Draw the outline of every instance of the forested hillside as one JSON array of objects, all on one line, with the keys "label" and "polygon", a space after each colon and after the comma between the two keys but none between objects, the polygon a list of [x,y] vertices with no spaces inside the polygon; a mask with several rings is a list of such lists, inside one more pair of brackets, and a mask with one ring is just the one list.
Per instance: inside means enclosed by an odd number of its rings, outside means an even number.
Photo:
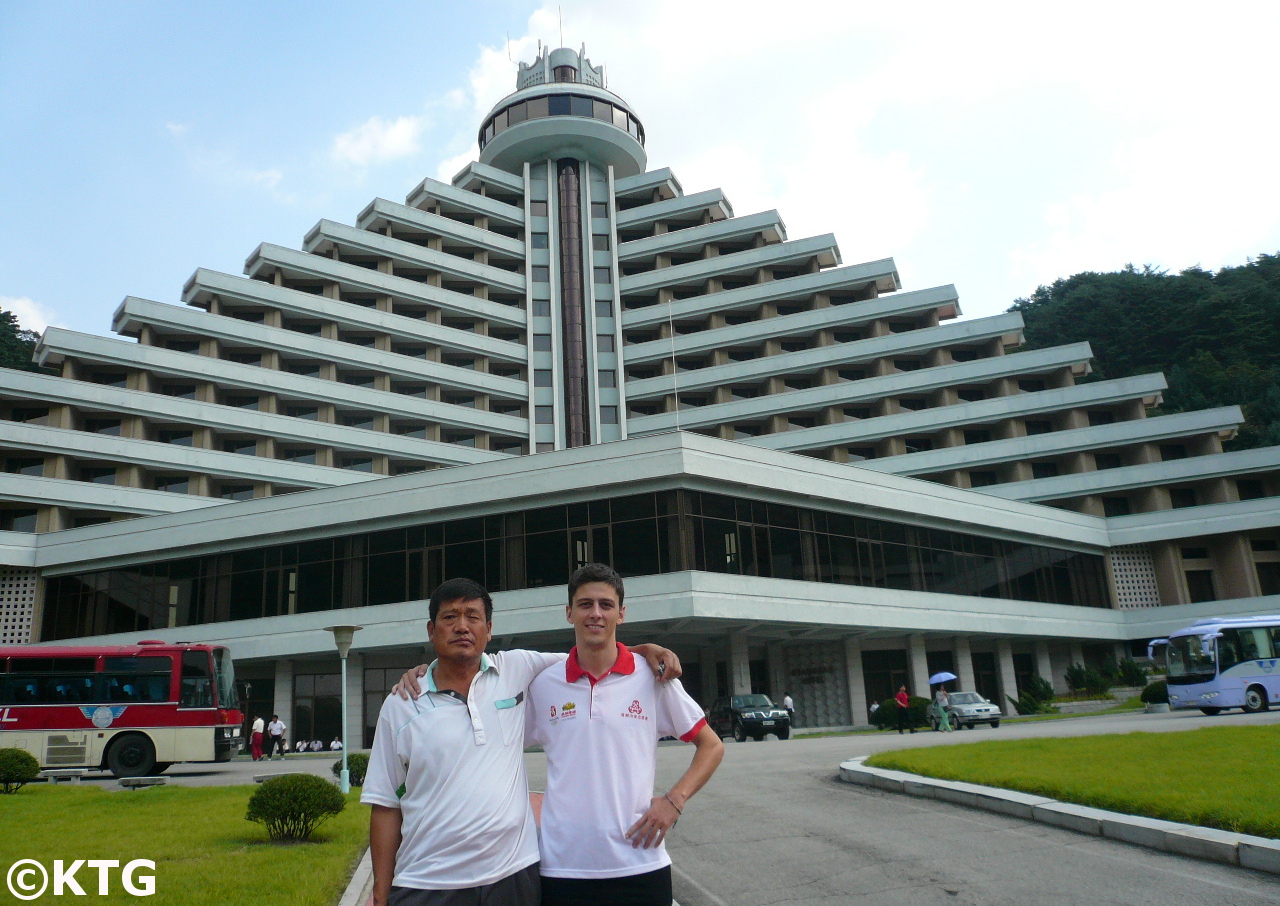
[{"label": "forested hillside", "polygon": [[1169,388],[1164,395],[1163,411],[1176,412],[1233,404],[1242,405],[1247,421],[1229,450],[1280,444],[1280,256],[1264,255],[1243,265],[1212,273],[1195,267],[1174,275],[1132,265],[1113,273],[1084,272],[1038,288],[1030,298],[1017,300],[1010,310],[1023,313],[1027,349],[1088,340],[1095,354],[1093,379],[1114,378],[1159,371],[1168,376]]},{"label": "forested hillside", "polygon": [[0,367],[11,368],[22,370],[39,370],[31,359],[39,336],[36,332],[24,329],[19,323],[16,316],[12,312],[0,310]]}]

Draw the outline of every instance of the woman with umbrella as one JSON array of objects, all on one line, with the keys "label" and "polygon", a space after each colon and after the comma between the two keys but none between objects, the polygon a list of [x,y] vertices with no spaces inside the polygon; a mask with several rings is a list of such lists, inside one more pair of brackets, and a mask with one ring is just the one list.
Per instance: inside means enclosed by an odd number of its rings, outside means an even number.
[{"label": "woman with umbrella", "polygon": [[952,732],[949,710],[949,695],[945,688],[945,683],[956,679],[956,675],[949,672],[939,672],[930,677],[929,684],[938,686],[934,700],[938,717],[938,725],[937,729],[946,732]]}]

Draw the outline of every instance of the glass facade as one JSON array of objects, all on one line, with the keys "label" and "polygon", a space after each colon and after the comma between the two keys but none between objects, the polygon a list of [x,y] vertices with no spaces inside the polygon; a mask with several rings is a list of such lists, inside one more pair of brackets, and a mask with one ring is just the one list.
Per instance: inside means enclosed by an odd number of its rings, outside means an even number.
[{"label": "glass facade", "polygon": [[645,141],[643,128],[639,121],[624,108],[596,98],[570,94],[556,94],[519,102],[505,107],[484,123],[478,133],[479,148],[483,149],[490,140],[510,127],[529,120],[555,116],[572,116],[603,121],[631,134],[643,146]]},{"label": "glass facade", "polygon": [[609,562],[625,577],[690,570],[1095,607],[1110,607],[1102,556],[819,510],[686,490],[670,490],[348,535],[50,578],[46,587],[42,639],[50,640],[420,600],[447,577],[470,576],[495,591],[562,585],[575,567],[591,561]]}]

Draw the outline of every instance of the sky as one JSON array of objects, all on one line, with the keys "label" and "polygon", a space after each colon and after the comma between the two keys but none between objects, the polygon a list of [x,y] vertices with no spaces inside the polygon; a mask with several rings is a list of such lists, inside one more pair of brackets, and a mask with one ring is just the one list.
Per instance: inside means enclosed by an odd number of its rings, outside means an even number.
[{"label": "sky", "polygon": [[834,232],[846,265],[892,256],[905,291],[954,283],[964,317],[995,315],[1044,284],[1077,272],[1147,265],[1175,272],[1194,266],[1214,270],[1280,251],[1280,182],[1274,176],[1280,129],[1273,107],[1280,3],[912,3],[680,0],[565,2],[403,0],[191,3],[0,0],[0,306],[35,331],[50,324],[108,335],[113,311],[129,294],[173,304],[198,266],[236,274],[261,241],[296,247],[320,218],[350,223],[374,196],[400,201],[426,176],[447,180],[478,154],[474,134],[486,111],[515,88],[516,60],[532,61],[539,43],[581,47],[645,123],[650,168],[671,167],[687,193],[721,187],[739,215],[777,208],[792,239]]}]

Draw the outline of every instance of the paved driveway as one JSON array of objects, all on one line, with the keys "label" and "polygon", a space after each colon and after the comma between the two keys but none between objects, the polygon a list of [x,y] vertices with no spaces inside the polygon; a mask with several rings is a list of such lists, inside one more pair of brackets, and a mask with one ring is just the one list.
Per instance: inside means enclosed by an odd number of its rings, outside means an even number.
[{"label": "paved driveway", "polygon": [[[739,744],[728,741],[725,761],[709,786],[692,801],[668,845],[675,862],[675,895],[682,906],[777,904],[1055,904],[1206,904],[1274,904],[1280,902],[1280,877],[1164,854],[994,814],[857,787],[834,779],[840,760],[903,746],[960,745],[979,740],[1188,729],[1201,725],[1280,724],[1280,711],[1251,716],[1232,713],[1209,719],[1196,713],[1099,717],[1036,723],[1005,722],[998,730],[983,728],[943,735],[927,731],[901,737],[894,733]],[[688,764],[690,749],[664,746],[659,757],[659,786],[672,784]],[[538,783],[540,764],[531,756],[531,778]]]}]

